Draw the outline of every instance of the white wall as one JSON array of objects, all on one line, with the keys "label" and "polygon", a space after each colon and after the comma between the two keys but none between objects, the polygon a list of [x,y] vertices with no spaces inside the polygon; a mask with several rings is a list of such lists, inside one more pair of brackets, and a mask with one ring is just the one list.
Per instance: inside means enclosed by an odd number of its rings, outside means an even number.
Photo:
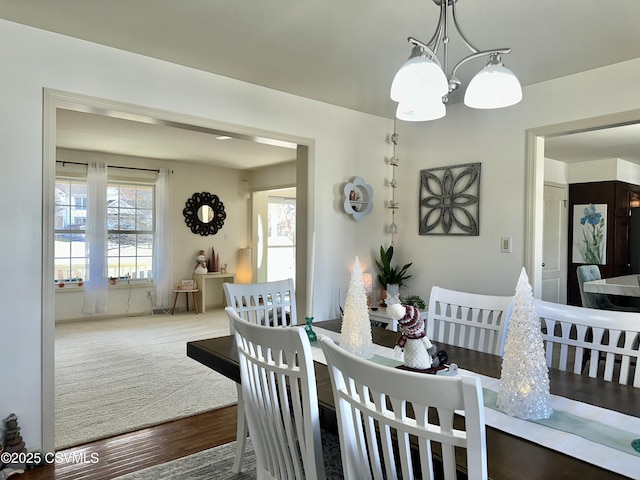
[{"label": "white wall", "polygon": [[[421,123],[399,122],[400,142],[397,149],[401,164],[398,173],[400,211],[396,221],[399,228],[397,243],[398,261],[414,261],[408,291],[427,297],[433,285],[489,294],[511,295],[524,262],[526,131],[530,129],[633,110],[640,108],[640,59],[626,62],[530,86],[524,89],[522,102],[510,108],[490,111],[474,110],[460,104],[449,106],[446,117],[438,121]],[[421,169],[460,164],[482,162],[480,201],[480,235],[476,237],[418,236],[418,201],[419,173]],[[500,253],[500,236],[511,236],[513,240],[512,253]]]},{"label": "white wall", "polygon": [[[0,61],[5,67],[0,79],[3,100],[0,104],[0,155],[5,181],[1,190],[4,233],[0,242],[5,274],[0,278],[0,299],[3,309],[0,325],[0,336],[3,340],[0,363],[12,367],[0,369],[0,412],[15,412],[20,418],[22,433],[29,448],[35,450],[43,445],[42,410],[42,320],[53,322],[54,312],[42,310],[42,287],[39,275],[42,253],[43,89],[48,88],[143,106],[242,127],[247,131],[275,132],[282,136],[311,139],[314,148],[311,153],[313,185],[311,203],[314,207],[308,220],[316,231],[317,254],[314,317],[323,319],[333,315],[337,308],[333,301],[337,284],[346,284],[347,270],[356,254],[365,257],[373,246],[383,242],[381,210],[377,210],[364,221],[357,224],[341,212],[336,196],[342,184],[354,176],[365,174],[371,180],[384,177],[384,158],[390,148],[384,140],[392,127],[391,121],[137,55],[69,38],[0,20]],[[209,191],[210,179],[196,175],[184,176],[178,171],[175,177],[186,189]],[[190,272],[194,246],[177,243],[175,263],[184,265],[184,276]],[[219,245],[221,256],[230,256],[239,246],[232,239]],[[178,208],[175,213],[176,222],[181,221]]]},{"label": "white wall", "polygon": [[550,182],[566,185],[568,183],[567,176],[568,164],[564,162],[559,161],[544,157],[544,180]]},{"label": "white wall", "polygon": [[640,165],[618,158],[601,159],[582,162],[575,162],[567,163],[545,158],[545,180],[553,181],[566,184],[583,183],[615,180],[633,184],[640,185]]},{"label": "white wall", "polygon": [[[385,230],[391,216],[384,206],[390,195],[386,182],[392,174],[385,160],[393,151],[387,140],[393,121],[382,119],[183,67],[0,21],[0,61],[5,67],[0,78],[3,100],[0,104],[0,148],[4,178],[2,194],[3,225],[12,229],[1,238],[5,274],[0,279],[0,299],[4,309],[0,324],[3,345],[0,362],[11,367],[0,369],[0,412],[19,414],[27,446],[35,450],[42,444],[43,432],[41,424],[42,318],[52,317],[52,312],[41,312],[42,298],[38,275],[42,246],[42,90],[46,87],[155,108],[247,127],[312,139],[312,211],[308,220],[316,234],[314,316],[319,320],[336,314],[339,290],[343,299],[353,259],[358,254],[363,270],[374,271],[373,258],[380,245],[390,242]],[[400,229],[396,241],[398,263],[413,261],[409,290],[426,298],[432,284],[484,293],[512,294],[524,257],[526,129],[640,108],[640,59],[524,88],[524,100],[517,106],[497,111],[475,111],[458,104],[450,106],[443,120],[418,124],[398,123],[400,137],[397,200],[402,204],[395,221]],[[420,169],[482,161],[480,237],[418,236],[418,181]],[[374,187],[374,211],[358,223],[342,212],[342,188],[358,174]],[[500,236],[513,236],[513,254],[500,254]]]}]

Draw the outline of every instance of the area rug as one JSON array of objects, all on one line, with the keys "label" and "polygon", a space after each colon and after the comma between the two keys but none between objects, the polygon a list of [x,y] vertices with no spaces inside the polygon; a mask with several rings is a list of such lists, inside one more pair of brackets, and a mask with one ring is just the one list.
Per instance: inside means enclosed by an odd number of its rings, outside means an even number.
[{"label": "area rug", "polygon": [[245,459],[241,473],[237,474],[232,472],[235,455],[236,442],[232,442],[159,465],[151,467],[118,477],[114,480],[206,480],[247,480],[256,478],[256,470],[255,455],[249,438],[245,455]]},{"label": "area rug", "polygon": [[[115,480],[219,480],[247,480],[256,478],[256,461],[250,438],[248,438],[242,470],[238,475],[231,472],[235,456],[236,442],[226,444],[159,465],[151,467],[116,478]],[[337,436],[323,431],[322,436],[323,453],[327,480],[342,480],[343,476],[339,440]]]},{"label": "area rug", "polygon": [[65,323],[56,326],[55,405],[56,424],[55,445],[57,450],[124,433],[236,403],[237,399],[235,383],[185,355],[187,341],[229,335],[228,319],[223,309],[217,309],[205,314],[186,313],[173,315],[156,315]]}]

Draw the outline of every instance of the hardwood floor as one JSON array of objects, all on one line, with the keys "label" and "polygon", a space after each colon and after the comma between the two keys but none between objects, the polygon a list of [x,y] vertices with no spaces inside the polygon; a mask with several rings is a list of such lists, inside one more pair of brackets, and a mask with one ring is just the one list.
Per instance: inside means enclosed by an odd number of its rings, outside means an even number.
[{"label": "hardwood floor", "polygon": [[86,458],[86,462],[59,462],[55,464],[43,466],[26,472],[22,475],[9,477],[24,480],[107,480],[151,466],[163,463],[236,440],[237,405],[233,405],[190,417],[162,424],[152,427],[60,451],[58,457],[79,459]]}]

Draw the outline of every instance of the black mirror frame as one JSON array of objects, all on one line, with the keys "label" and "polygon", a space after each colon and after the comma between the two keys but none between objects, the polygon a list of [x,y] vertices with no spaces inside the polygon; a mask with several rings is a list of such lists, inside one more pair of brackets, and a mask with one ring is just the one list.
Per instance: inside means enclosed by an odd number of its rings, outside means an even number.
[{"label": "black mirror frame", "polygon": [[[214,235],[222,228],[226,215],[223,202],[220,201],[217,195],[206,192],[195,193],[187,200],[185,208],[183,210],[183,214],[185,218],[185,222],[194,234],[198,234],[202,236]],[[211,221],[207,223],[203,222],[198,216],[198,211],[203,206],[209,206],[213,211],[213,217]]]}]

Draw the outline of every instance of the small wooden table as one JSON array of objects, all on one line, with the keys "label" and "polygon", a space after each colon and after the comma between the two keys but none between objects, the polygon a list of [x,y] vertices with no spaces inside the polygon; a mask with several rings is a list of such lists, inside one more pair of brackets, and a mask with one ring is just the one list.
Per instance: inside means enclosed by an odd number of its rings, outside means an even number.
[{"label": "small wooden table", "polygon": [[178,297],[180,293],[185,293],[186,299],[186,308],[189,312],[189,293],[191,293],[193,301],[196,314],[200,313],[199,312],[195,294],[200,291],[197,289],[174,289],[175,294],[172,308],[171,312],[172,316],[174,313]]}]

